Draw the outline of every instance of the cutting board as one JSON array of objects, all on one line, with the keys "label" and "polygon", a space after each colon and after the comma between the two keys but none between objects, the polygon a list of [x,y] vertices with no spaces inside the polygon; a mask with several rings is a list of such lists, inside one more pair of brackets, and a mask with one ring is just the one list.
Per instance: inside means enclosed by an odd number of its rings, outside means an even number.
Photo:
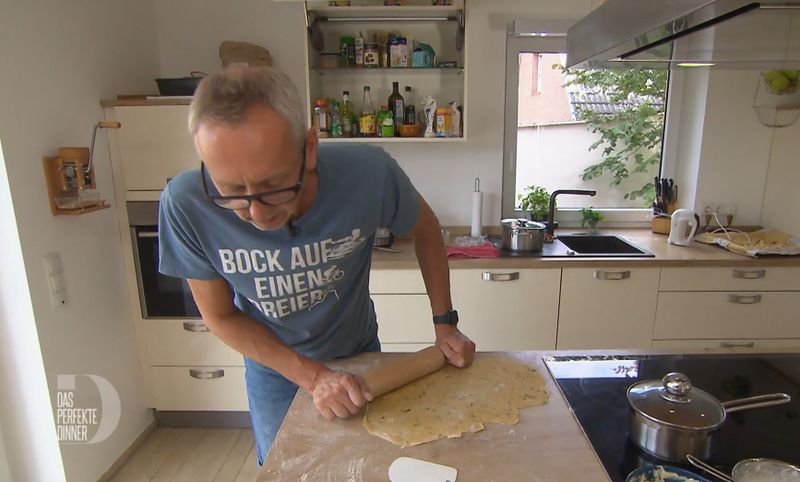
[{"label": "cutting board", "polygon": [[[309,395],[299,390],[259,474],[257,481],[387,481],[390,465],[399,457],[411,457],[455,468],[458,472],[457,482],[523,480],[532,482],[541,481],[581,480],[602,481],[608,478],[538,354],[534,352],[494,354],[478,353],[478,357],[499,355],[513,358],[534,368],[543,376],[550,398],[546,405],[522,409],[519,423],[515,425],[488,424],[485,430],[472,434],[464,434],[461,439],[445,439],[403,449],[367,432],[362,425],[363,414],[343,420],[326,421],[316,410]],[[333,367],[361,373],[405,355],[368,353],[334,363]]]}]

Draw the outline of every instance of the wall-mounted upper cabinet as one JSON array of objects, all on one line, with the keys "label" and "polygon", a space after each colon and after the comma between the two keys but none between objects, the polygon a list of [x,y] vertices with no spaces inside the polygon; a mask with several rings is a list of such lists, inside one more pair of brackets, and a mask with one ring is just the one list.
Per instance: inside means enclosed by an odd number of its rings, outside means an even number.
[{"label": "wall-mounted upper cabinet", "polygon": [[[408,0],[399,5],[386,5],[381,1],[354,0],[350,2],[307,1],[303,2],[307,30],[306,47],[308,118],[310,125],[330,128],[323,124],[332,122],[333,100],[337,103],[337,112],[342,129],[329,129],[321,135],[321,142],[459,142],[465,140],[466,114],[465,55],[464,0],[451,0],[448,5],[436,5],[430,0]],[[365,135],[361,132],[347,132],[349,126],[356,124],[363,128],[364,87],[369,87],[372,108],[377,114],[385,105],[396,121],[392,136],[380,136],[380,118],[375,121],[375,135]],[[401,117],[389,102],[394,82],[398,84],[404,107]],[[349,122],[342,117],[343,94],[346,90],[349,94],[353,115]],[[321,117],[314,109],[320,98],[329,102]],[[398,50],[404,54],[396,56],[392,38],[405,43]],[[431,109],[430,99],[435,100],[435,110]],[[349,54],[347,45],[351,43],[353,51]],[[367,117],[365,126],[370,126],[372,121]],[[425,115],[426,107],[431,111],[430,116]],[[413,115],[408,107],[413,105]]]}]

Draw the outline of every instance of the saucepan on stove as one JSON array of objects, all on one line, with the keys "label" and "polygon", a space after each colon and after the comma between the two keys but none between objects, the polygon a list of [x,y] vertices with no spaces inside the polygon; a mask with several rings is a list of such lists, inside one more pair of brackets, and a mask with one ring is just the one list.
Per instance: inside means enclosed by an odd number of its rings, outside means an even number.
[{"label": "saucepan on stove", "polygon": [[503,249],[518,252],[535,252],[542,251],[544,243],[544,236],[546,228],[544,224],[520,218],[521,219],[505,219],[501,221],[503,231],[502,238],[502,243]]},{"label": "saucepan on stove", "polygon": [[758,458],[745,459],[735,464],[730,475],[691,455],[687,455],[687,458],[692,465],[727,482],[769,482],[773,481],[784,482],[800,482],[800,468],[788,463],[772,459]]},{"label": "saucepan on stove", "polygon": [[708,393],[693,386],[686,375],[677,372],[668,374],[661,380],[648,380],[635,383],[627,390],[627,397],[631,410],[629,418],[629,438],[637,446],[655,457],[674,462],[684,462],[688,454],[703,459],[708,459],[711,452],[713,437],[725,421],[727,414],[743,410],[784,404],[790,402],[792,397],[783,393],[777,393],[721,402]]}]

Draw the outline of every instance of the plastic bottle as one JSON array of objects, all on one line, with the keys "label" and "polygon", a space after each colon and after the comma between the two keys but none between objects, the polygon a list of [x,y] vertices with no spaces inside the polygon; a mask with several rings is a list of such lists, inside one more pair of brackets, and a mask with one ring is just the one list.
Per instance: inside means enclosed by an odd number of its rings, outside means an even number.
[{"label": "plastic bottle", "polygon": [[400,127],[403,123],[405,112],[405,102],[403,97],[399,91],[399,82],[392,82],[393,90],[388,100],[388,106],[394,120],[394,131],[399,135]]},{"label": "plastic bottle", "polygon": [[387,109],[384,114],[381,124],[381,137],[394,137],[395,133],[395,124],[391,110]]},{"label": "plastic bottle", "polygon": [[339,102],[334,100],[330,102],[330,131],[331,137],[335,138],[339,138],[343,137],[343,131],[342,118],[341,118]]},{"label": "plastic bottle", "polygon": [[376,134],[376,113],[374,105],[371,98],[370,86],[364,86],[364,91],[361,114],[359,119],[360,135],[363,137],[374,137]]},{"label": "plastic bottle", "polygon": [[352,123],[353,111],[353,105],[349,98],[349,91],[343,91],[342,100],[340,104],[340,114],[342,121],[342,129],[344,138],[353,136],[353,127]]}]

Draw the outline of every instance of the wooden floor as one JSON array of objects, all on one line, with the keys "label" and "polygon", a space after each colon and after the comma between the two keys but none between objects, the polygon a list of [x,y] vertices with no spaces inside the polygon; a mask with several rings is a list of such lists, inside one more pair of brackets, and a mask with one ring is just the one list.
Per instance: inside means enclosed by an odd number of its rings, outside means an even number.
[{"label": "wooden floor", "polygon": [[148,481],[235,482],[254,482],[259,469],[257,461],[252,431],[248,429],[205,429],[183,428],[156,428],[110,480],[114,482]]}]

